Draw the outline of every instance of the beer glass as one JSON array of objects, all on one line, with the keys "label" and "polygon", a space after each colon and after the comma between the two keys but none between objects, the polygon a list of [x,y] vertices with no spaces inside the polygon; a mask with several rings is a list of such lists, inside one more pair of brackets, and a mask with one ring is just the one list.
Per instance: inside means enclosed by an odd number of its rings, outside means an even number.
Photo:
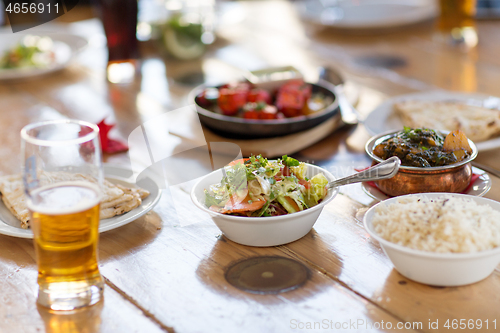
[{"label": "beer glass", "polygon": [[22,167],[27,206],[30,212],[29,224],[34,234],[34,244],[38,269],[38,303],[53,310],[72,310],[97,303],[102,298],[103,280],[98,269],[97,252],[98,243],[99,207],[103,177],[99,136],[99,130],[96,125],[77,120],[58,120],[27,125],[21,132]]},{"label": "beer glass", "polygon": [[438,27],[441,33],[455,44],[462,44],[471,47],[477,46],[478,38],[474,19],[476,12],[476,0],[439,0],[440,11],[440,15],[438,19]]}]

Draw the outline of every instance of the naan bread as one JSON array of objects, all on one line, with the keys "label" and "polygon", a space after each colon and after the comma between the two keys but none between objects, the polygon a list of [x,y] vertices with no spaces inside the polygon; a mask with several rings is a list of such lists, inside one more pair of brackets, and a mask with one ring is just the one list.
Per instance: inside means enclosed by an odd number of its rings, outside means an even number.
[{"label": "naan bread", "polygon": [[394,106],[396,113],[399,114],[404,126],[415,128],[427,128],[452,131],[458,129],[463,131],[469,139],[476,142],[483,141],[500,134],[500,111],[477,106],[469,105],[458,102],[434,102],[414,100],[410,100],[397,103]]},{"label": "naan bread", "polygon": [[[104,180],[102,188],[103,192],[103,196],[100,205],[100,218],[104,219],[123,214],[139,206],[142,202],[150,193],[146,190],[139,188],[130,188]],[[27,208],[22,178],[21,175],[11,175],[9,176],[0,177],[0,191],[2,195],[2,200],[7,207],[17,219],[21,221],[21,227],[25,229],[29,227],[29,212]],[[40,176],[41,181],[46,184],[64,181],[86,181],[95,182],[95,180],[80,174],[74,174],[58,172],[56,173],[46,173]]]},{"label": "naan bread", "polygon": [[137,192],[132,195],[132,199],[112,207],[106,208],[101,208],[100,214],[100,218],[103,219],[109,218],[114,216],[123,214],[137,207],[141,204],[142,201],[140,196]]},{"label": "naan bread", "polygon": [[21,221],[21,227],[27,230],[28,226],[29,216],[29,212],[26,205],[26,198],[24,192],[24,188],[21,176],[19,175],[11,175],[11,176],[0,177],[0,191],[2,194],[2,200],[11,213],[19,220]]}]

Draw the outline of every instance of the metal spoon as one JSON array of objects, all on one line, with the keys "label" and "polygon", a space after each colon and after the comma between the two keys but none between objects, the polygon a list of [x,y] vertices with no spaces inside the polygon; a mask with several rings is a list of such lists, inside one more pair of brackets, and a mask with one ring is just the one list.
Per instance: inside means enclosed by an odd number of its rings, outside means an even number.
[{"label": "metal spoon", "polygon": [[335,86],[335,92],[337,96],[338,101],[341,114],[341,118],[345,125],[354,125],[360,122],[360,117],[357,111],[350,103],[347,99],[344,93],[344,81],[342,77],[334,70],[330,68],[326,67],[321,67],[319,72],[319,77],[324,80],[331,83]]},{"label": "metal spoon", "polygon": [[342,178],[336,180],[328,183],[327,188],[330,189],[340,186],[350,184],[361,182],[381,180],[391,178],[397,173],[401,162],[399,158],[394,156],[378,164],[365,170],[349,176]]}]

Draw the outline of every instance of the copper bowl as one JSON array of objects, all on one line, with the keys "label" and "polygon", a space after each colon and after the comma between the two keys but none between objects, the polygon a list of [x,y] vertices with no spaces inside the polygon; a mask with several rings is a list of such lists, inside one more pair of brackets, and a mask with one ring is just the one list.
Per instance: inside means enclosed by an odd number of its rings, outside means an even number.
[{"label": "copper bowl", "polygon": [[[451,165],[435,167],[420,167],[400,166],[398,173],[392,178],[375,182],[379,189],[388,195],[395,196],[418,193],[438,192],[461,193],[467,188],[471,180],[472,174],[472,170],[471,161],[475,159],[478,153],[476,145],[469,139],[468,141],[473,153],[467,159]],[[365,145],[365,150],[369,156],[373,159],[373,165],[384,161],[373,153],[373,148],[380,143],[396,135],[400,131],[390,131],[378,135],[371,138]],[[445,132],[440,132],[444,135],[448,134]]]}]

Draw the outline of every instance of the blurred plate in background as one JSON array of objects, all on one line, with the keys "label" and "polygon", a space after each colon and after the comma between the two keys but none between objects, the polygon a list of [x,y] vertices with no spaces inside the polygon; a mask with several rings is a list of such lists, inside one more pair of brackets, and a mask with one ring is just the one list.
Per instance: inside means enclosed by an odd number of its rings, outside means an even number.
[{"label": "blurred plate in background", "polygon": [[[0,80],[19,79],[29,78],[54,72],[65,68],[81,50],[87,46],[87,40],[84,38],[76,35],[61,33],[50,33],[44,34],[41,32],[37,32],[32,34],[42,37],[46,36],[51,38],[53,42],[54,61],[46,67],[40,68],[34,67],[30,67],[6,69],[0,69]],[[21,34],[19,33],[13,34],[11,30],[6,30],[2,29],[0,32],[1,37],[0,56],[3,56],[5,52],[14,46],[28,34]]]},{"label": "blurred plate in background", "polygon": [[390,28],[413,24],[434,18],[438,13],[438,9],[434,0],[359,0],[355,1],[339,0],[306,0],[299,2],[297,6],[301,17],[308,22],[328,27],[332,27],[342,29],[381,29]]}]

